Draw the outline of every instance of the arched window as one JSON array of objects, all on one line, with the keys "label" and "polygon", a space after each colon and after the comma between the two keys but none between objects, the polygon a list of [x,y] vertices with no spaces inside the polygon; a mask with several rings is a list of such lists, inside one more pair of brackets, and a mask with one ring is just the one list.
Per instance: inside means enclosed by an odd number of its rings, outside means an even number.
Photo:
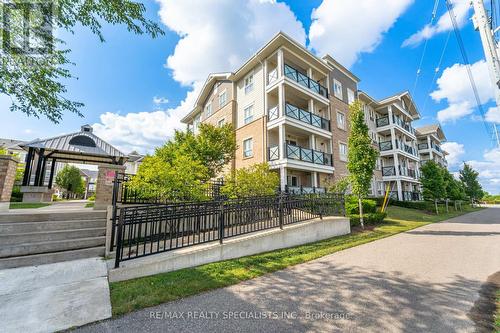
[{"label": "arched window", "polygon": [[87,136],[83,135],[79,135],[72,138],[69,142],[70,145],[74,145],[90,147],[96,147],[96,144],[93,139]]}]

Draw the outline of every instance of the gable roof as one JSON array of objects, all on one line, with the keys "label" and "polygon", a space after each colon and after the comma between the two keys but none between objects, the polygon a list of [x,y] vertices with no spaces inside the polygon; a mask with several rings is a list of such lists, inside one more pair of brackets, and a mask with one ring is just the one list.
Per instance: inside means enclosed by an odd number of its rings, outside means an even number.
[{"label": "gable roof", "polygon": [[14,139],[0,138],[0,148],[11,149],[16,149],[18,150],[23,149],[18,145],[25,143],[25,141],[18,140]]},{"label": "gable roof", "polygon": [[421,126],[423,127],[416,128],[417,135],[423,135],[436,134],[439,140],[444,141],[446,141],[446,136],[445,138],[444,132],[439,124],[430,124],[432,125]]}]

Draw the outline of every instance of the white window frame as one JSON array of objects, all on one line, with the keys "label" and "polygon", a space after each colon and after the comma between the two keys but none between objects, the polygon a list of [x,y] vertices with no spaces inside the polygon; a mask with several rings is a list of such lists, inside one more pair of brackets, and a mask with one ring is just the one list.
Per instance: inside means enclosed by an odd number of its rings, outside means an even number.
[{"label": "white window frame", "polygon": [[[220,93],[219,94],[218,98],[219,104],[219,108],[221,108],[227,104],[227,91],[226,89]],[[224,103],[221,103],[221,97],[224,96]]]},{"label": "white window frame", "polygon": [[222,118],[218,120],[217,125],[219,127],[221,127],[225,125],[226,121],[226,119],[224,118]]},{"label": "white window frame", "polygon": [[347,98],[348,104],[350,104],[354,102],[355,100],[355,95],[354,91],[349,88],[347,88]]},{"label": "white window frame", "polygon": [[[246,95],[254,90],[254,74],[252,71],[251,73],[247,75],[244,79],[244,89]],[[248,83],[247,80],[248,80],[252,81]]]},{"label": "white window frame", "polygon": [[[347,161],[348,149],[348,148],[347,144],[343,142],[339,142],[339,159],[342,161]],[[345,146],[345,154],[342,153],[342,146]]]},{"label": "white window frame", "polygon": [[212,107],[212,103],[210,102],[205,105],[205,116],[206,118],[210,117],[213,113]]},{"label": "white window frame", "polygon": [[[243,154],[243,158],[248,158],[253,157],[253,137],[249,137],[242,140]],[[246,143],[249,142],[249,148],[246,147]]]},{"label": "white window frame", "polygon": [[[338,110],[336,111],[337,113],[336,118],[337,122],[337,126],[339,129],[346,130],[346,116],[344,112]],[[343,117],[343,120],[342,125],[339,121],[339,115]]]},{"label": "white window frame", "polygon": [[[244,107],[243,112],[243,121],[244,125],[251,123],[253,121],[254,113],[254,104],[253,102]],[[247,115],[247,110],[251,110],[251,114],[249,115]]]},{"label": "white window frame", "polygon": [[[343,99],[342,84],[341,82],[335,79],[333,79],[333,86],[334,96],[341,100]],[[339,87],[339,91],[337,91],[336,87],[338,86]]]}]

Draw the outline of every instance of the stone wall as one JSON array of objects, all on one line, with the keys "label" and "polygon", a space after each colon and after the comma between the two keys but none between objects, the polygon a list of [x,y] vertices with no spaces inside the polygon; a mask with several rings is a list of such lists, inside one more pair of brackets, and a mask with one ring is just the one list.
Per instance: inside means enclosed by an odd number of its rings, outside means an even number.
[{"label": "stone wall", "polygon": [[116,171],[117,172],[123,173],[126,167],[122,165],[99,165],[98,170],[98,174],[96,188],[96,196],[95,200],[94,209],[98,210],[102,210],[107,209],[107,206],[111,205],[112,201],[113,183]]},{"label": "stone wall", "polygon": [[14,157],[10,155],[0,155],[0,210],[7,210],[10,204],[10,200],[13,186],[15,179],[18,160]]}]

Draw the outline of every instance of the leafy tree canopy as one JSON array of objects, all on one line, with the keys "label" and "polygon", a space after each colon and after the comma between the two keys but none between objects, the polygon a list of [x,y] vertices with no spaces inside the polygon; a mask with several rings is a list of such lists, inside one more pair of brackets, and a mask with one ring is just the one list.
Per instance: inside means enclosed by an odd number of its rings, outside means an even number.
[{"label": "leafy tree canopy", "polygon": [[63,169],[57,174],[55,181],[56,184],[68,192],[76,193],[80,194],[84,192],[84,183],[81,175],[80,174],[80,170],[74,166],[65,165]]},{"label": "leafy tree canopy", "polygon": [[465,190],[463,185],[459,180],[455,179],[451,173],[446,169],[442,168],[443,179],[445,183],[446,197],[452,200],[465,200],[466,198]]},{"label": "leafy tree canopy", "polygon": [[466,195],[472,200],[481,199],[484,195],[484,193],[478,179],[479,174],[468,164],[464,163],[463,169],[459,173],[459,180],[463,183],[465,190]]},{"label": "leafy tree canopy", "polygon": [[442,199],[446,197],[446,185],[445,180],[443,176],[443,171],[441,167],[435,162],[431,160],[422,165],[420,169],[420,182],[422,183],[423,193],[424,198],[430,200],[435,200]]},{"label": "leafy tree canopy", "polygon": [[255,196],[263,196],[275,194],[280,182],[279,175],[275,172],[271,171],[267,163],[262,163],[260,164],[255,164],[249,167],[239,169],[232,173],[225,185],[221,188],[221,193],[231,198]]},{"label": "leafy tree canopy", "polygon": [[[5,1],[0,2],[0,11],[8,20],[0,19],[0,33],[4,41],[17,41],[8,47],[0,47],[0,93],[10,96],[11,102],[10,110],[14,112],[22,112],[29,116],[39,117],[44,116],[53,122],[58,123],[62,118],[64,112],[72,112],[82,116],[81,111],[82,103],[70,100],[65,97],[66,87],[60,81],[73,77],[67,66],[71,64],[68,58],[69,49],[60,49],[65,44],[62,40],[54,37],[54,29],[61,29],[74,33],[75,26],[79,25],[89,28],[103,43],[102,24],[123,24],[130,31],[136,34],[146,33],[154,38],[164,33],[156,23],[144,18],[145,6],[139,2],[128,0],[88,0],[84,1],[62,0],[42,2],[34,2],[22,0],[11,0],[8,5]],[[26,26],[26,13],[29,13],[30,22],[29,27],[29,34],[30,40],[36,41],[35,45],[43,47],[43,51],[32,52],[27,50],[23,43],[27,39],[24,30]]]}]

